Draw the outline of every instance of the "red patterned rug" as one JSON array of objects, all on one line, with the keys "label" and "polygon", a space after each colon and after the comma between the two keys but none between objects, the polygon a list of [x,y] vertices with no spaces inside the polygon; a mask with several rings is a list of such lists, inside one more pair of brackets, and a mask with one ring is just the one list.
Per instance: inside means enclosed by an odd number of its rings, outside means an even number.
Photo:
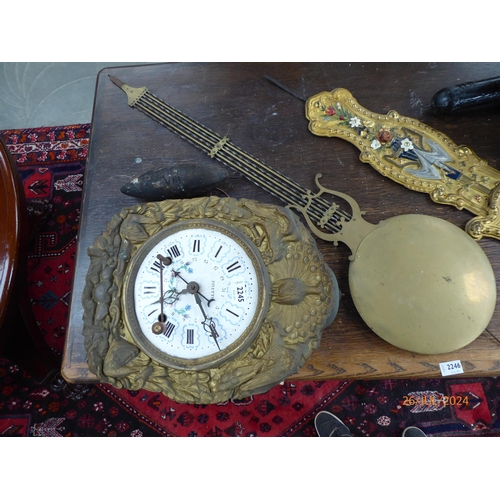
[{"label": "red patterned rug", "polygon": [[[357,381],[318,381],[287,382],[274,388],[265,394],[215,405],[195,405],[179,404],[162,395],[145,391],[118,390],[108,385],[77,386],[70,392],[59,374],[43,385],[36,383],[23,369],[5,357],[0,357],[0,435],[7,436],[315,436],[314,417],[319,410],[331,410],[348,425],[354,436],[400,436],[405,426],[416,425],[432,436],[500,436],[500,424],[497,417],[500,395],[500,381],[495,378]],[[16,160],[22,177],[27,199],[49,199],[53,206],[50,216],[36,234],[31,245],[29,257],[29,294],[35,315],[46,342],[59,357],[63,349],[75,253],[75,246],[90,130],[89,124],[63,127],[0,131],[1,136]]]}]

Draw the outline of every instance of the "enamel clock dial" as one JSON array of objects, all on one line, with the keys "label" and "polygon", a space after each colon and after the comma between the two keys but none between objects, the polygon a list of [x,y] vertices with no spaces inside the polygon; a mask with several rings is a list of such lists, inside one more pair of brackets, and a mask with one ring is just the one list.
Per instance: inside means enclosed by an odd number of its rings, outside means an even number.
[{"label": "enamel clock dial", "polygon": [[219,365],[246,349],[256,337],[268,309],[269,297],[269,277],[259,251],[249,239],[234,228],[216,221],[203,219],[194,221],[183,221],[164,228],[147,241],[135,254],[130,264],[130,272],[124,286],[124,300],[125,320],[135,341],[142,351],[161,364],[172,368],[197,370]]}]

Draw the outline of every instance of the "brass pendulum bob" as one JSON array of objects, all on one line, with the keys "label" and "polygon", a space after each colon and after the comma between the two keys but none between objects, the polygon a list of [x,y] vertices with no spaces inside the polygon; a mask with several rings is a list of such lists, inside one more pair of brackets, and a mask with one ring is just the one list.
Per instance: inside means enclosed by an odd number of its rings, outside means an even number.
[{"label": "brass pendulum bob", "polygon": [[[347,200],[353,210],[352,219],[341,222],[342,230],[334,234],[325,234],[308,221],[309,227],[316,236],[336,244],[342,242],[348,245],[352,253],[349,271],[349,285],[353,301],[360,315],[366,323],[378,336],[395,346],[410,351],[423,354],[438,354],[454,351],[469,344],[482,333],[490,321],[496,305],[496,281],[490,262],[480,246],[466,233],[454,225],[436,217],[414,214],[396,216],[374,225],[362,220],[362,213],[356,201],[344,194],[322,188],[318,181],[319,175],[315,181],[320,188],[319,197],[324,191]],[[295,207],[307,218],[307,208]]]}]

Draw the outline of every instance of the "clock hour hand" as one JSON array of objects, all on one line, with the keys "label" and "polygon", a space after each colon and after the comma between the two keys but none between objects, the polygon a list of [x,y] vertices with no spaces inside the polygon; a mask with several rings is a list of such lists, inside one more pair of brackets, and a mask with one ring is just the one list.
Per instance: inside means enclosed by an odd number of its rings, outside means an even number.
[{"label": "clock hour hand", "polygon": [[[210,306],[210,303],[215,300],[213,299],[207,299],[204,295],[199,292],[199,286],[197,283],[193,282],[189,282],[181,276],[180,272],[176,271],[173,271],[174,276],[179,278],[186,283],[187,287],[188,288],[183,291],[179,293],[185,293],[186,291],[190,293],[197,293],[207,301],[207,305]],[[196,292],[192,291],[194,286],[196,287]]]},{"label": "clock hour hand", "polygon": [[212,318],[207,317],[202,305],[200,295],[199,293],[194,293],[195,299],[204,317],[203,324],[205,328],[210,334],[210,335],[214,340],[216,344],[218,349],[220,350],[219,344],[217,340],[218,334],[215,327],[215,324]]},{"label": "clock hour hand", "polygon": [[152,325],[151,329],[154,334],[159,335],[165,333],[166,329],[166,323],[167,317],[164,312],[164,303],[165,295],[163,289],[163,265],[169,265],[173,262],[169,257],[165,257],[158,253],[157,258],[160,264],[159,266],[160,274],[160,314],[157,321]]}]

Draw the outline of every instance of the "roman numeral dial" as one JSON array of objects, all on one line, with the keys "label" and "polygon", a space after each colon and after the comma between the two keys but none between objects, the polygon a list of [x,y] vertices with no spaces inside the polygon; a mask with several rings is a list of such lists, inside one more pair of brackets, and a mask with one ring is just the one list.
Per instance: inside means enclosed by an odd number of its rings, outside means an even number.
[{"label": "roman numeral dial", "polygon": [[[166,364],[182,366],[203,366],[215,363],[234,353],[237,346],[246,344],[250,335],[255,335],[257,331],[256,317],[261,317],[267,295],[264,285],[267,272],[258,251],[245,236],[219,222],[211,221],[196,222],[186,221],[161,230],[134,258],[135,278],[133,288],[137,338],[150,356]],[[163,259],[168,259],[168,266]]]}]

